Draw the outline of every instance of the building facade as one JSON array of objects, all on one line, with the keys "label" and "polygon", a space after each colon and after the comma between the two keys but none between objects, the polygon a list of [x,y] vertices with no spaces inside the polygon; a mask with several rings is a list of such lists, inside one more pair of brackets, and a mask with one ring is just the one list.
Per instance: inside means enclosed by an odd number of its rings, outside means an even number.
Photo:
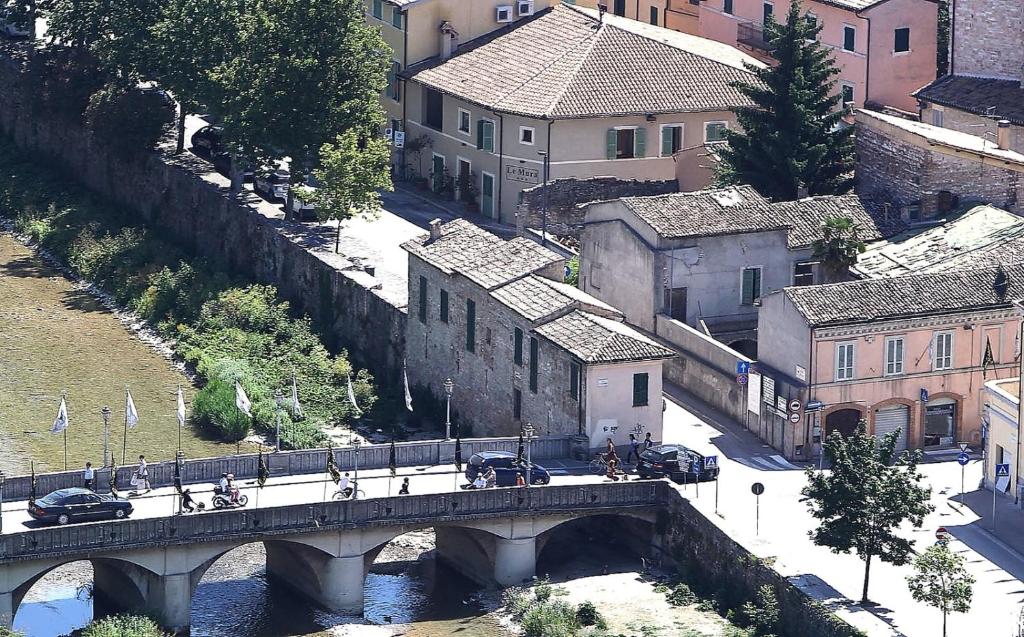
[{"label": "building facade", "polygon": [[[984,407],[983,424],[987,431],[985,439],[983,478],[986,485],[990,488],[994,486],[997,492],[1014,497],[1019,504],[1024,491],[1024,483],[1020,478],[1020,458],[1021,446],[1019,422],[1020,406],[1020,377],[986,382],[982,398]],[[997,479],[995,468],[997,464],[1009,464],[1009,476]]]}]

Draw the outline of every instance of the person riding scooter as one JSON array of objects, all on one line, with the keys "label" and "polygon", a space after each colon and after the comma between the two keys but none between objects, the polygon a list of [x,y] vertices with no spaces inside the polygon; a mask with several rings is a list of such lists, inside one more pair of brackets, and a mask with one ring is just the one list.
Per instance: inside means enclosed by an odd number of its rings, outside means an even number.
[{"label": "person riding scooter", "polygon": [[233,504],[238,504],[239,496],[239,490],[234,482],[234,475],[229,473],[227,477],[228,488],[227,493],[230,494],[230,502]]}]

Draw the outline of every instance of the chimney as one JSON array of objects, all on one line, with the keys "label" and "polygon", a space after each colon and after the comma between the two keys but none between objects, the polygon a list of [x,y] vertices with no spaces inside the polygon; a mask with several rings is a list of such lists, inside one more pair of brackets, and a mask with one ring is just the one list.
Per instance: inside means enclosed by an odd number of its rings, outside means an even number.
[{"label": "chimney", "polygon": [[441,227],[442,223],[440,219],[435,219],[430,222],[429,226],[430,234],[430,240],[435,241],[441,237]]},{"label": "chimney", "polygon": [[808,188],[805,183],[799,182],[797,189],[797,199],[803,199],[808,198],[809,194]]},{"label": "chimney", "polygon": [[1008,150],[1010,145],[1010,121],[1004,119],[998,120],[997,137],[997,147],[1002,150]]},{"label": "chimney", "polygon": [[450,22],[445,21],[440,24],[441,38],[441,49],[440,56],[442,60],[446,60],[452,57],[455,53],[459,44],[459,35]]}]

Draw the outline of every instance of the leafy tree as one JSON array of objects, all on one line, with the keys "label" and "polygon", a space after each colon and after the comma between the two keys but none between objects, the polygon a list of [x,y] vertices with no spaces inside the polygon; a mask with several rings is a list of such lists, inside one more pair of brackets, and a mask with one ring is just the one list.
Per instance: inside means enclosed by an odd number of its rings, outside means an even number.
[{"label": "leafy tree", "polygon": [[78,49],[87,49],[100,37],[103,14],[103,0],[39,0],[38,7],[47,24],[46,35],[50,42]]},{"label": "leafy tree", "polygon": [[830,279],[843,279],[850,268],[858,262],[858,255],[866,250],[866,246],[859,236],[859,229],[852,219],[847,217],[828,217],[822,225],[822,239],[817,239],[812,243],[813,255],[821,261]]},{"label": "leafy tree", "polygon": [[921,452],[903,452],[898,458],[894,450],[898,432],[892,432],[879,439],[866,433],[866,423],[861,421],[855,433],[848,437],[834,432],[825,443],[826,452],[832,460],[831,472],[817,472],[812,468],[807,469],[808,484],[802,489],[802,494],[819,526],[809,534],[815,544],[828,547],[835,553],[855,552],[865,563],[862,603],[867,603],[871,561],[875,557],[895,565],[903,565],[909,561],[913,551],[913,543],[895,533],[906,521],[919,528],[933,507],[929,502],[931,489],[920,485],[922,477],[917,467]]},{"label": "leafy tree", "polygon": [[719,151],[721,158],[719,180],[726,183],[748,183],[765,196],[778,201],[797,199],[804,188],[811,195],[845,193],[852,187],[853,155],[852,128],[841,128],[842,107],[840,95],[834,94],[835,76],[839,73],[831,54],[816,38],[822,26],[801,15],[799,2],[793,1],[784,25],[769,20],[764,29],[777,65],[762,67],[747,65],[756,79],[734,84],[754,105],[734,108],[740,129],[727,131],[727,143]]},{"label": "leafy tree", "polygon": [[373,136],[360,140],[355,129],[341,133],[333,143],[325,144],[320,150],[320,167],[314,170],[314,175],[319,185],[317,189],[304,189],[302,196],[315,204],[318,217],[322,220],[334,219],[338,221],[336,240],[336,253],[339,247],[342,222],[356,215],[372,213],[380,206],[380,190],[394,190],[390,175],[390,147],[383,137]]},{"label": "leafy tree", "polygon": [[[30,41],[36,39],[36,32],[35,23],[38,11],[36,1],[34,0],[13,0],[7,3],[7,7],[10,12],[8,16],[8,21],[20,28],[28,32]],[[30,47],[30,53],[34,51],[35,47]]]},{"label": "leafy tree", "polygon": [[91,96],[86,112],[86,126],[94,140],[110,148],[121,157],[128,157],[153,149],[157,143],[169,130],[174,118],[174,104],[166,94],[157,90],[143,90],[135,87],[127,88],[119,83],[108,85]]},{"label": "leafy tree", "polygon": [[758,637],[768,637],[773,636],[779,627],[781,619],[780,605],[774,589],[769,584],[764,584],[758,590],[755,601],[745,603],[742,608],[742,614]]},{"label": "leafy tree", "polygon": [[81,633],[82,637],[166,637],[166,633],[151,618],[132,615],[117,615],[94,621],[84,628]]},{"label": "leafy tree", "polygon": [[930,546],[915,558],[913,564],[914,574],[907,577],[908,586],[914,599],[939,609],[943,616],[943,637],[947,635],[947,617],[950,612],[965,613],[969,611],[973,594],[972,587],[976,579],[964,570],[964,556],[953,553],[944,542]]},{"label": "leafy tree", "polygon": [[48,47],[39,49],[29,60],[26,78],[26,89],[36,97],[31,101],[32,107],[42,113],[52,114],[77,123],[88,106],[91,96],[110,79],[92,54],[88,51],[63,47]]},{"label": "leafy tree", "polygon": [[945,75],[949,72],[949,43],[951,25],[949,5],[949,0],[939,0],[938,5],[937,57],[936,61],[937,71],[937,76],[941,77]]}]

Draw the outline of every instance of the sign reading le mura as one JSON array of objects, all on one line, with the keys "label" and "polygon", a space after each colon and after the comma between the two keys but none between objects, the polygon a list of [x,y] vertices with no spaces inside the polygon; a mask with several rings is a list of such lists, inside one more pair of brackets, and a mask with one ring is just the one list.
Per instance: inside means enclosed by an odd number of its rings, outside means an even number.
[{"label": "sign reading le mura", "polygon": [[535,184],[539,184],[539,169],[516,165],[507,165],[505,178],[510,181],[516,181],[526,183]]}]

